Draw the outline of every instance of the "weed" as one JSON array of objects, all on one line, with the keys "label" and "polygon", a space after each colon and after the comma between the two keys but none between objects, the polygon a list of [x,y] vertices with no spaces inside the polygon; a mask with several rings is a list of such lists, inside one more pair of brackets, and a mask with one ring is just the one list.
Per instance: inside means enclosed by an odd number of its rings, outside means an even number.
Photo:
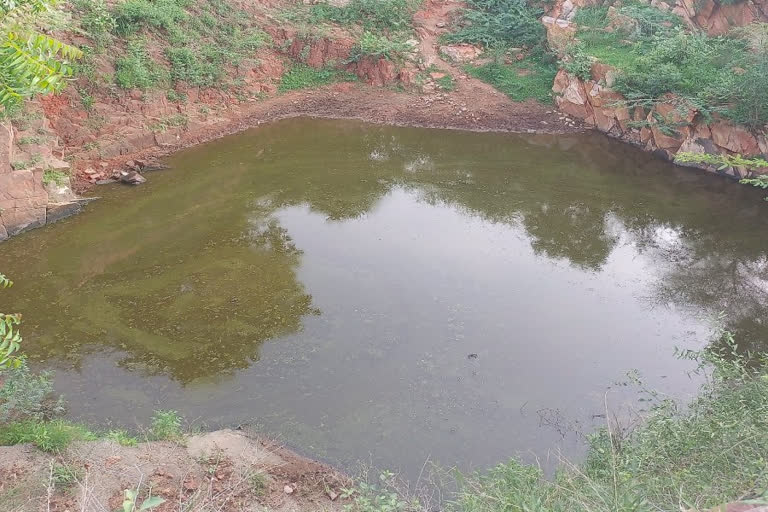
[{"label": "weed", "polygon": [[169,91],[168,89],[166,96],[169,101],[176,102],[185,102],[187,98],[186,95],[178,93],[175,89],[171,89]]},{"label": "weed", "polygon": [[160,133],[164,132],[171,128],[178,127],[186,127],[188,123],[188,117],[182,114],[176,114],[176,115],[164,118],[148,126],[152,132]]},{"label": "weed", "polygon": [[128,44],[126,55],[117,59],[115,65],[116,69],[115,76],[115,81],[119,87],[126,89],[146,89],[154,85],[159,81],[160,77],[157,71],[157,67],[151,60],[141,40],[131,40]]},{"label": "weed", "polygon": [[44,421],[24,420],[0,426],[0,445],[13,445],[25,443],[31,443],[43,451],[50,452],[58,452],[66,448],[74,440],[92,440],[96,437],[83,426],[61,420]]},{"label": "weed", "polygon": [[305,65],[297,64],[290,69],[282,76],[279,88],[280,92],[323,86],[338,81],[348,81],[353,80],[349,73],[344,73],[329,68],[315,69]]},{"label": "weed", "polygon": [[180,441],[182,437],[181,425],[182,421],[181,416],[175,411],[169,409],[164,411],[156,411],[152,417],[150,431],[151,437],[156,440]]},{"label": "weed", "polygon": [[111,430],[104,436],[106,440],[107,439],[115,442],[122,446],[128,446],[126,447],[135,446],[138,444],[138,438],[129,434],[129,433],[123,430]]},{"label": "weed", "polygon": [[449,92],[455,90],[455,81],[452,76],[446,74],[446,75],[436,80],[436,84],[441,90]]},{"label": "weed", "polygon": [[413,15],[419,4],[408,0],[351,0],[345,7],[338,7],[325,3],[320,3],[313,6],[311,12],[311,18],[312,22],[325,21],[330,21],[343,24],[359,24],[370,30],[405,30],[410,28]]},{"label": "weed", "polygon": [[387,36],[365,31],[360,38],[357,44],[351,52],[350,61],[355,61],[364,57],[385,58],[389,60],[393,60],[414,49],[408,43],[400,39],[394,39]]},{"label": "weed", "polygon": [[85,89],[78,89],[79,95],[80,93],[80,98],[81,104],[86,111],[91,111],[93,107],[94,101],[94,97]]},{"label": "weed", "polygon": [[133,34],[146,27],[163,30],[169,33],[173,33],[179,30],[178,23],[188,19],[188,15],[182,6],[186,3],[175,0],[128,0],[119,4],[115,10],[115,30],[121,36]]},{"label": "weed", "polygon": [[42,180],[44,184],[55,184],[59,186],[69,184],[70,177],[68,173],[64,171],[51,169],[46,169],[43,174]]},{"label": "weed", "polygon": [[11,162],[11,166],[12,166],[14,170],[22,170],[28,168],[32,166],[27,162],[22,160],[19,160]]},{"label": "weed", "polygon": [[111,40],[111,33],[116,27],[116,21],[112,14],[109,10],[104,0],[75,0],[73,3],[75,9],[81,13],[80,25],[93,40],[96,46],[99,51],[103,50]]},{"label": "weed", "polygon": [[83,473],[82,469],[70,464],[55,464],[51,470],[51,476],[52,480],[56,486],[67,487],[72,486],[81,479]]},{"label": "weed", "polygon": [[248,475],[248,483],[250,488],[252,492],[258,496],[262,496],[266,493],[268,485],[267,477],[264,473],[260,472],[255,472]]}]

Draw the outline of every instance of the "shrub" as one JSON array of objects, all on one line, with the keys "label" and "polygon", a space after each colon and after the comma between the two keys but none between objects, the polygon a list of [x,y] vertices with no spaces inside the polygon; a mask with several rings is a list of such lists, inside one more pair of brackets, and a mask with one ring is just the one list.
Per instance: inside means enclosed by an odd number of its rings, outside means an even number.
[{"label": "shrub", "polygon": [[372,57],[383,57],[389,60],[393,60],[405,53],[412,50],[412,47],[404,41],[396,39],[391,39],[387,36],[365,31],[362,35],[356,46],[352,49],[350,60],[354,61],[367,56]]},{"label": "shrub", "polygon": [[112,430],[107,433],[104,437],[109,440],[111,440],[123,446],[136,446],[138,443],[138,439],[127,432],[123,430]]},{"label": "shrub", "polygon": [[592,59],[590,57],[586,52],[582,44],[577,43],[571,45],[565,49],[565,55],[561,63],[563,69],[575,75],[583,80],[587,80],[591,78]]},{"label": "shrub", "polygon": [[4,383],[0,389],[0,423],[25,419],[42,420],[49,420],[64,412],[63,400],[54,398],[54,392],[51,373],[45,371],[39,374],[31,373],[25,361],[17,368],[9,368],[3,372]]},{"label": "shrub", "polygon": [[531,8],[524,0],[468,0],[468,8],[462,11],[461,27],[456,31],[443,37],[446,42],[463,42],[482,45],[486,47],[534,46],[543,43],[545,31],[538,18],[543,14],[543,10]]},{"label": "shrub", "polygon": [[152,439],[159,440],[179,441],[182,437],[181,426],[182,420],[180,416],[176,411],[170,410],[164,411],[156,411],[152,417],[150,431]]}]

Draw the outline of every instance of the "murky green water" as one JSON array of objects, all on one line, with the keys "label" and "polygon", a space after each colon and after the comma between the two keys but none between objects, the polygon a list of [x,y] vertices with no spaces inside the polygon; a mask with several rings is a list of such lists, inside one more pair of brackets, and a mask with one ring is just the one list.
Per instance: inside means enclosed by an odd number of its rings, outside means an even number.
[{"label": "murky green water", "polygon": [[639,369],[648,385],[677,396],[691,395],[697,383],[685,373],[692,367],[674,357],[674,347],[695,348],[707,343],[718,312],[746,345],[763,337],[768,289],[768,216],[759,192],[692,171],[678,169],[601,136],[524,136],[381,127],[342,121],[289,120],[183,152],[168,160],[174,170],[154,173],[143,187],[104,186],[87,213],[0,244],[0,269],[18,283],[0,296],[2,309],[24,312],[25,349],[38,366],[56,369],[57,387],[69,398],[72,417],[131,426],[146,420],[154,408],[173,408],[207,426],[254,424],[303,451],[341,465],[364,460],[417,475],[425,460],[481,468],[514,454],[543,457],[555,446],[576,450],[573,438],[560,436],[567,429],[587,430],[603,421],[605,392],[611,408],[646,405],[630,388],[616,385],[630,369]]}]

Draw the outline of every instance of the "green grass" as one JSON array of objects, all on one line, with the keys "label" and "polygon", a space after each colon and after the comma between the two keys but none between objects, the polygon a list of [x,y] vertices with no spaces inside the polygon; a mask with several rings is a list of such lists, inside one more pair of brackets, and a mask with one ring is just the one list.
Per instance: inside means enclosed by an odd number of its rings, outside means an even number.
[{"label": "green grass", "polygon": [[601,430],[589,437],[589,449],[584,464],[563,463],[554,479],[545,479],[540,469],[514,460],[497,466],[488,471],[459,478],[460,490],[453,510],[464,512],[551,511],[597,512],[701,510],[738,499],[768,497],[768,476],[766,454],[768,446],[768,373],[748,369],[747,362],[735,353],[735,346],[726,334],[727,353],[693,353],[692,357],[708,364],[713,370],[713,378],[702,389],[697,399],[687,407],[660,399],[647,420],[628,432],[613,427]]},{"label": "green grass", "polygon": [[125,89],[147,89],[157,84],[162,80],[163,76],[157,66],[150,58],[145,47],[145,43],[141,40],[136,39],[128,42],[125,55],[117,59],[115,63],[115,81],[118,86]]},{"label": "green grass", "polygon": [[406,53],[414,49],[403,39],[397,36],[379,34],[367,31],[364,31],[355,47],[353,48],[350,60],[354,61],[364,57],[385,58],[389,60],[395,60],[401,57]]},{"label": "green grass", "polygon": [[545,57],[530,57],[525,60],[508,64],[496,61],[480,66],[467,65],[466,70],[472,76],[492,85],[497,89],[516,101],[524,101],[530,99],[534,99],[542,103],[548,104],[552,102],[552,84],[557,71],[557,66],[553,63],[548,62]]},{"label": "green grass", "polygon": [[46,169],[43,174],[42,180],[44,184],[52,184],[62,185],[69,184],[69,175],[67,172],[58,170],[50,169]]},{"label": "green grass", "polygon": [[58,452],[64,450],[72,442],[78,440],[91,440],[96,439],[95,435],[82,425],[60,420],[44,421],[24,420],[0,426],[0,445],[6,446],[27,443],[31,443],[43,451],[48,452]]},{"label": "green grass", "polygon": [[455,81],[452,76],[446,74],[446,75],[436,80],[437,85],[441,90],[449,92],[454,90],[456,86]]},{"label": "green grass", "polygon": [[51,471],[51,477],[54,483],[58,487],[69,487],[73,485],[81,479],[84,471],[80,468],[70,464],[55,464]]},{"label": "green grass", "polygon": [[284,92],[295,90],[318,87],[340,81],[352,81],[357,80],[355,76],[349,73],[327,68],[315,69],[302,64],[297,64],[283,74],[279,87],[279,91]]}]

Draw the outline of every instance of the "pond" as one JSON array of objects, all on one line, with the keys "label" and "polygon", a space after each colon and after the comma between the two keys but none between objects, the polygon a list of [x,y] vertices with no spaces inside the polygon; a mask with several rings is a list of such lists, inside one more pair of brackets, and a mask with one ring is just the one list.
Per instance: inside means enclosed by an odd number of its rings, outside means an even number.
[{"label": "pond", "polygon": [[560,136],[499,134],[388,127],[348,121],[293,119],[265,126],[181,152],[168,159],[171,170],[154,172],[144,187],[104,186],[86,213],[0,244],[0,269],[17,283],[2,295],[2,309],[24,313],[24,348],[35,368],[55,369],[56,388],[69,400],[69,417],[102,425],[134,426],[146,422],[155,409],[176,409],[188,419],[209,428],[250,424],[304,453],[348,468],[361,460],[416,476],[426,461],[479,469],[513,456],[544,459],[556,448],[578,455],[579,435],[605,423],[606,407],[622,416],[648,408],[645,396],[628,384],[627,373],[636,369],[646,386],[685,400],[698,389],[692,363],[675,357],[676,349],[698,349],[711,342],[719,324],[733,331],[744,347],[765,338],[764,318],[768,301],[768,215],[760,192],[698,171],[676,168],[633,148],[597,135]]}]

